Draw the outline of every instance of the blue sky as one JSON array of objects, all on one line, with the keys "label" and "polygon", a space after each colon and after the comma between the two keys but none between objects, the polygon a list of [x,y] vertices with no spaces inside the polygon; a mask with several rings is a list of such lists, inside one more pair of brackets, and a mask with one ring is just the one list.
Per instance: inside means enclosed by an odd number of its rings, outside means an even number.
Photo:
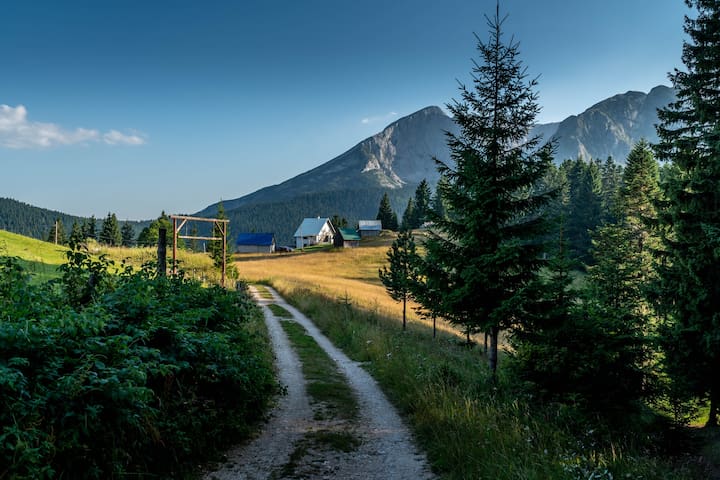
[{"label": "blue sky", "polygon": [[[148,219],[167,213],[191,213],[221,199],[233,199],[306,171],[338,155],[391,122],[428,105],[444,105],[457,96],[457,81],[469,82],[472,57],[476,58],[474,33],[486,38],[485,14],[494,12],[495,0],[307,0],[303,1],[67,0],[5,0],[0,5],[0,195],[76,215],[104,217],[111,210],[121,219]],[[503,0],[500,11],[509,14],[504,31],[520,41],[521,57],[531,76],[539,75],[540,122],[558,121],[616,93],[668,84],[667,72],[681,67],[682,19],[689,11],[681,0],[606,0],[599,2],[571,0]]]}]

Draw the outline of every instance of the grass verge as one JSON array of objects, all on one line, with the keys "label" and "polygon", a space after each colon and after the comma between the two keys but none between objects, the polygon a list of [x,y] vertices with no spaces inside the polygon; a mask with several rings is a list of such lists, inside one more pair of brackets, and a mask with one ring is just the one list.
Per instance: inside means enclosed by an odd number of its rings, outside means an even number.
[{"label": "grass verge", "polygon": [[292,321],[283,321],[281,324],[302,363],[302,370],[307,383],[307,391],[314,402],[320,407],[316,412],[316,418],[320,420],[332,419],[351,420],[356,417],[358,410],[357,402],[353,393],[342,374],[338,370],[333,361],[327,354],[305,330],[302,326]]},{"label": "grass verge", "polygon": [[544,479],[607,478],[680,479],[700,478],[690,465],[677,466],[616,439],[600,436],[590,427],[580,432],[572,411],[558,407],[540,407],[533,405],[531,399],[518,396],[509,379],[500,374],[499,383],[493,384],[478,350],[459,347],[457,337],[442,335],[434,341],[422,328],[411,328],[402,334],[396,319],[387,318],[317,292],[300,288],[284,289],[278,286],[281,294],[312,319],[333,342],[355,360],[363,362],[395,404],[405,415],[426,452],[433,467],[443,478]]},{"label": "grass verge", "polygon": [[292,318],[292,314],[288,310],[281,306],[276,304],[269,304],[268,307],[275,316],[281,318]]}]

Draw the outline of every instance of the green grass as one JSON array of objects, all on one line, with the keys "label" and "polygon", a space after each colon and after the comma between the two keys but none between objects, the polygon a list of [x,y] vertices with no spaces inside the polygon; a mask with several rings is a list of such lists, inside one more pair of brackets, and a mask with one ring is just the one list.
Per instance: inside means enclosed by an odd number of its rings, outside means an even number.
[{"label": "green grass", "polygon": [[571,409],[536,405],[516,388],[501,369],[498,383],[493,383],[478,348],[470,349],[459,346],[457,337],[442,335],[433,341],[426,328],[411,324],[407,332],[402,334],[397,321],[315,292],[299,289],[285,291],[281,293],[295,306],[309,316],[333,342],[355,360],[363,362],[393,402],[404,414],[426,452],[433,467],[445,479],[483,478],[504,479],[642,478],[647,480],[671,478],[678,479],[700,478],[691,466],[674,466],[664,459],[652,456],[617,439],[600,435],[590,427],[580,429]]},{"label": "green grass", "polygon": [[256,285],[253,285],[259,296],[264,299],[274,299],[274,298],[271,292],[267,290],[266,286],[254,284]]},{"label": "green grass", "polygon": [[293,347],[298,354],[302,363],[302,370],[307,383],[307,390],[313,402],[319,407],[316,413],[316,419],[327,419],[332,418],[344,420],[351,420],[356,417],[358,410],[357,402],[353,393],[342,374],[338,370],[333,361],[327,354],[305,330],[302,326],[292,321],[283,321],[281,323]]},{"label": "green grass", "polygon": [[61,276],[57,268],[66,261],[65,253],[68,248],[1,230],[0,231],[0,256],[11,256],[21,258],[21,264],[28,272],[32,274],[34,282],[42,282]]},{"label": "green grass", "polygon": [[288,310],[281,306],[276,304],[269,304],[268,307],[275,316],[281,318],[292,318],[292,314]]}]

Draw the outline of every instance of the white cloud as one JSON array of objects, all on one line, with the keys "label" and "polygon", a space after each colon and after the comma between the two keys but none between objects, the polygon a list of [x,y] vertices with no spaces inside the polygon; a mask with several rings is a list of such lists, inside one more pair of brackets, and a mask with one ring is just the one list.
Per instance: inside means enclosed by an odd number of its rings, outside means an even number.
[{"label": "white cloud", "polygon": [[113,145],[141,145],[145,143],[145,139],[135,131],[130,134],[124,134],[116,130],[110,130],[102,136],[103,141],[108,144]]},{"label": "white cloud", "polygon": [[363,118],[361,121],[362,124],[371,124],[379,122],[387,122],[389,121],[398,115],[397,112],[392,111],[383,115],[379,115],[368,117]]},{"label": "white cloud", "polygon": [[103,142],[110,145],[140,145],[145,143],[144,137],[136,133],[124,134],[116,130],[111,130],[103,134],[95,129],[77,128],[73,130],[67,130],[56,124],[43,122],[29,121],[27,110],[22,104],[16,107],[0,104],[0,147],[19,149],[46,148],[65,145],[86,144],[92,142]]}]

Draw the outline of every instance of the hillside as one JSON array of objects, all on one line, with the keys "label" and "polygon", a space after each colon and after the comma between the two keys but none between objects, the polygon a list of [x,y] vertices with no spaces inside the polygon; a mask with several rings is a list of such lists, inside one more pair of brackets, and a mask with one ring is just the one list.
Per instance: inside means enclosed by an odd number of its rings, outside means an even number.
[{"label": "hillside", "polygon": [[[33,206],[13,199],[0,197],[0,229],[42,240],[46,239],[56,219],[60,218],[68,237],[74,222],[82,224],[89,218],[72,215],[54,210]],[[150,221],[129,221],[135,231],[136,236],[145,226],[149,225]],[[104,216],[96,218],[98,230],[101,226]],[[123,223],[123,219],[118,219]]]}]

